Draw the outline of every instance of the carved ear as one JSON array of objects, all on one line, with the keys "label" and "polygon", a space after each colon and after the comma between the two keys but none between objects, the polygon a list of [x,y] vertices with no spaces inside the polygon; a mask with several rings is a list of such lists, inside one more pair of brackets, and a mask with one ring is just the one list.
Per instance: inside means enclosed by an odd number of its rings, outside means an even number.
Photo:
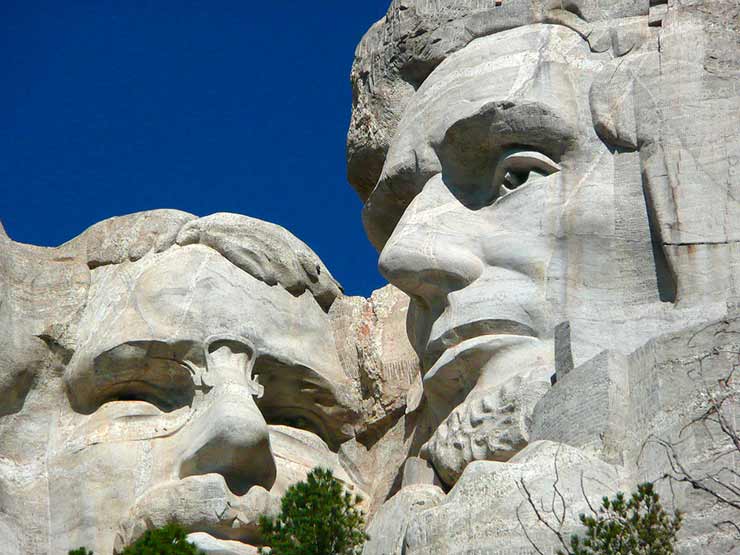
[{"label": "carved ear", "polygon": [[619,61],[615,61],[602,71],[595,79],[590,91],[590,104],[594,126],[597,133],[603,141],[612,146],[635,150],[638,146],[638,133],[636,117],[635,86],[635,79],[632,71],[619,68]]},{"label": "carved ear", "polygon": [[589,99],[594,127],[599,136],[609,145],[630,150],[637,150],[657,139],[661,128],[661,113],[654,101],[654,93],[650,89],[655,87],[655,78],[660,75],[659,53],[655,51],[644,51],[615,59],[605,67],[595,78],[590,91]]}]

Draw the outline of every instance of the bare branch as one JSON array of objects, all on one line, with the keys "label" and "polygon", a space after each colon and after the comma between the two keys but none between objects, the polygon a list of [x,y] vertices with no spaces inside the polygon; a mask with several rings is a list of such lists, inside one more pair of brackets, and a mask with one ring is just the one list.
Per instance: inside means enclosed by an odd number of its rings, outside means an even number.
[{"label": "bare branch", "polygon": [[[558,522],[561,529],[565,522],[566,512],[566,504],[565,499],[558,487],[558,485],[560,478],[558,468],[558,458],[561,450],[562,444],[559,444],[554,459],[554,466],[555,480],[553,484],[553,489],[554,491],[552,501],[552,513]],[[555,507],[555,496],[559,497],[561,503],[562,511],[560,516],[558,516]]]},{"label": "bare branch", "polygon": [[[537,519],[541,523],[556,537],[563,548],[568,555],[573,555],[572,552],[561,531],[562,523],[560,523],[560,527],[556,528],[549,522],[537,508],[537,506],[523,478],[518,483],[520,491],[524,491],[525,499],[534,512]],[[533,546],[539,551],[539,550],[524,531],[528,539]],[[517,518],[521,521],[519,518],[519,514],[517,512]],[[522,528],[525,528],[522,523]]]},{"label": "bare branch", "polygon": [[592,505],[589,499],[585,489],[584,476],[584,471],[582,471],[580,477],[580,486],[583,498],[584,498],[588,506],[591,513],[596,514],[597,511],[595,509]]},{"label": "bare branch", "polygon": [[530,537],[526,527],[523,522],[520,515],[521,503],[516,510],[516,514],[518,522],[523,531],[526,538],[528,542],[539,555],[546,555],[538,546],[531,537]]},{"label": "bare branch", "polygon": [[[721,503],[735,509],[740,510],[740,497],[735,494],[735,487],[727,482],[720,481],[716,476],[710,475],[697,476],[690,472],[681,461],[676,451],[675,444],[669,442],[664,440],[654,439],[652,440],[664,448],[672,472],[665,474],[665,477],[675,482],[686,483],[696,490],[705,492]],[[707,485],[706,482],[710,482],[728,491],[731,495],[724,494],[716,489]]]},{"label": "bare branch", "polygon": [[737,523],[728,520],[726,521],[722,521],[714,525],[718,528],[722,528],[720,527],[727,526],[733,528],[734,528],[738,535],[739,540],[740,538],[740,525]]},{"label": "bare branch", "polygon": [[[740,458],[740,435],[735,412],[740,401],[740,389],[737,377],[740,372],[740,351],[733,349],[715,348],[698,357],[696,366],[688,370],[687,375],[694,381],[698,395],[695,407],[698,413],[679,429],[677,441],[651,436],[643,444],[638,457],[639,462],[647,445],[656,444],[664,450],[670,470],[661,478],[668,480],[671,485],[681,483],[689,485],[693,489],[704,493],[723,506],[740,511],[740,487],[738,481],[740,474],[735,468],[734,460],[723,464],[724,457]],[[682,458],[679,447],[693,437],[688,433],[692,430],[722,442],[708,459],[714,470],[704,473],[688,464]],[[723,371],[718,378],[709,378],[705,372],[705,362],[715,357],[729,355],[737,358],[736,362],[731,360],[729,370]],[[716,526],[730,526],[740,533],[739,525],[730,521],[722,521]],[[724,449],[724,440],[728,442]]]}]

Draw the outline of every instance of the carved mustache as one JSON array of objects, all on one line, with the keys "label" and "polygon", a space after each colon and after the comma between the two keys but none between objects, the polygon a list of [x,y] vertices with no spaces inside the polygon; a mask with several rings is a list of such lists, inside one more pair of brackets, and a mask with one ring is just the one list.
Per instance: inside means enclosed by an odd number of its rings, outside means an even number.
[{"label": "carved mustache", "polygon": [[119,553],[149,529],[161,527],[175,520],[188,532],[202,532],[222,540],[234,540],[250,544],[259,544],[260,540],[258,525],[260,515],[276,516],[280,509],[280,499],[259,486],[253,486],[243,497],[236,496],[229,489],[223,477],[217,474],[189,476],[184,479],[165,483],[152,488],[138,498],[120,524],[113,551]]},{"label": "carved mustache", "polygon": [[438,361],[445,351],[471,339],[484,336],[496,336],[509,335],[529,337],[537,337],[535,330],[526,324],[506,319],[495,319],[484,319],[460,325],[447,331],[427,344],[423,359],[424,368],[429,369]]}]

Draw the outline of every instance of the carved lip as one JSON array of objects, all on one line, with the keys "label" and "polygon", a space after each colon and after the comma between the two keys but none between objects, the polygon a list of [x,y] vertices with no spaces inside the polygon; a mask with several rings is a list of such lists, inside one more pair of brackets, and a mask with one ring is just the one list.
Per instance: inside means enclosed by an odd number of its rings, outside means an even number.
[{"label": "carved lip", "polygon": [[537,337],[535,330],[524,323],[506,319],[484,319],[459,325],[447,330],[436,338],[429,341],[423,357],[424,367],[427,371],[436,364],[445,352],[459,346],[463,343],[474,339],[486,336],[494,337],[498,336]]}]

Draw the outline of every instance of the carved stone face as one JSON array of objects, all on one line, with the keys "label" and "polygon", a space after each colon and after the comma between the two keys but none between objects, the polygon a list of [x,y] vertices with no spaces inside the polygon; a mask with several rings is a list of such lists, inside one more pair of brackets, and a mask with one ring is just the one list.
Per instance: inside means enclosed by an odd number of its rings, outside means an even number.
[{"label": "carved stone face", "polygon": [[[541,491],[530,498],[535,506],[552,506],[553,490],[577,495],[579,501],[562,501],[576,527],[586,491],[583,476],[593,476],[598,497],[649,479],[659,482],[675,469],[662,453],[642,451],[654,438],[679,438],[698,474],[705,475],[716,454],[732,448],[711,446],[715,433],[704,427],[690,440],[692,422],[700,421],[706,389],[683,381],[707,355],[687,356],[681,348],[722,352],[720,327],[734,322],[740,279],[738,167],[740,98],[736,84],[740,65],[737,1],[674,1],[407,0],[392,3],[385,17],[370,28],[356,50],[353,68],[353,114],[347,139],[348,178],[365,203],[364,222],[369,238],[381,253],[380,268],[387,278],[411,296],[408,331],[423,362],[426,408],[436,417],[420,451],[451,490],[446,496],[432,484],[434,477],[413,475],[423,462],[412,459],[407,462],[409,483],[427,483],[425,488],[403,488],[374,518],[367,553],[387,553],[401,543],[406,554],[534,551],[528,540],[542,528],[533,511],[520,519],[524,480]],[[683,502],[666,483],[660,495],[687,512],[685,549],[707,553],[724,549],[716,527],[717,515],[687,492]],[[538,543],[543,552],[559,548],[553,536]],[[397,514],[410,514],[407,529],[397,527]],[[712,347],[702,346],[698,336],[710,330]]]},{"label": "carved stone face", "polygon": [[740,143],[736,132],[740,102],[737,91],[728,86],[737,70],[736,29],[728,10],[640,2],[413,2],[392,5],[385,19],[371,27],[357,51],[353,68],[354,102],[348,141],[349,178],[365,202],[364,221],[368,236],[381,253],[380,268],[384,275],[413,298],[408,320],[410,336],[423,363],[425,393],[440,428],[421,451],[450,486],[471,460],[507,460],[527,444],[532,407],[555,379],[606,351],[629,355],[651,338],[726,314],[726,303],[738,294],[738,216],[736,161]]},{"label": "carved stone face", "polygon": [[[42,495],[48,495],[48,534],[28,531],[31,515],[15,515],[20,524],[19,538],[26,534],[38,541],[48,536],[48,552],[60,553],[84,545],[98,553],[116,553],[150,527],[176,520],[186,527],[192,540],[208,552],[241,554],[255,552],[250,546],[258,542],[257,523],[261,514],[278,512],[281,493],[317,466],[328,467],[351,489],[357,489],[338,462],[337,447],[351,432],[347,393],[348,379],[340,366],[327,314],[309,291],[294,295],[278,284],[271,286],[247,273],[209,246],[193,244],[149,255],[139,261],[101,266],[92,271],[87,300],[77,327],[76,351],[63,369],[63,395],[50,397],[57,406],[51,415],[38,411],[39,421],[49,417],[49,434],[45,452],[46,480]],[[0,473],[0,488],[23,495],[14,482],[4,484]],[[47,547],[22,544],[31,553],[47,552]]]},{"label": "carved stone face", "polygon": [[603,117],[592,97],[594,78],[612,62],[611,53],[595,53],[578,33],[561,25],[535,24],[477,39],[441,63],[411,97],[388,151],[380,180],[367,202],[364,215],[369,237],[382,248],[379,268],[388,279],[412,297],[408,331],[423,362],[425,391],[441,426],[422,451],[448,484],[453,484],[468,462],[478,459],[506,460],[526,445],[529,412],[549,384],[550,376],[591,358],[606,348],[629,353],[676,317],[675,288],[663,252],[651,225],[638,150],[613,148],[597,134],[595,122]]}]

